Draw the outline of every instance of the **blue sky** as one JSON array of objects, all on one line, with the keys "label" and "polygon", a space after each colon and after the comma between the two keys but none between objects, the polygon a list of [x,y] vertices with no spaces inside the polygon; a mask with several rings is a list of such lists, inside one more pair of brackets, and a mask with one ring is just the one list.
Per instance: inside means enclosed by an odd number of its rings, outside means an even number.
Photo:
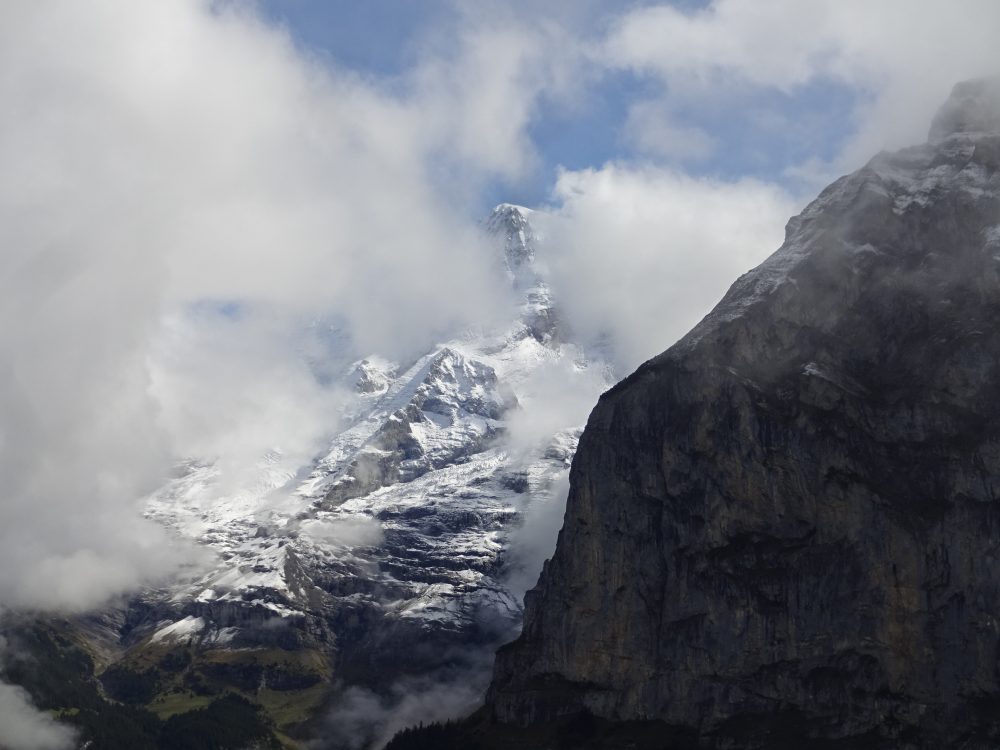
[{"label": "blue sky", "polygon": [[[670,112],[674,124],[703,131],[714,144],[710,153],[696,159],[643,153],[628,137],[626,125],[629,105],[654,98],[671,102],[670,88],[654,75],[639,71],[606,69],[591,78],[573,106],[540,96],[526,131],[539,157],[532,171],[513,180],[494,179],[482,190],[481,210],[503,200],[532,206],[548,202],[558,169],[597,168],[609,161],[652,163],[694,175],[726,180],[748,177],[774,182],[796,192],[804,187],[789,171],[808,160],[833,161],[854,129],[854,111],[866,93],[822,77],[788,90],[758,85],[725,85],[720,92],[697,99],[682,96]],[[369,0],[365,2],[317,0],[262,0],[260,7],[265,18],[286,28],[300,47],[318,56],[326,64],[354,71],[367,78],[388,84],[401,78],[418,60],[428,38],[461,23],[461,15],[450,0]],[[567,24],[580,37],[599,39],[619,12],[650,3],[584,3],[569,11],[550,10],[556,22]],[[689,15],[706,11],[708,0],[678,0],[669,5]]]},{"label": "blue sky", "polygon": [[300,44],[329,56],[336,63],[371,75],[390,76],[402,72],[415,56],[414,46],[426,29],[455,20],[453,5],[445,0],[422,0],[411,2],[404,0],[264,0],[260,6],[267,17],[285,25]]}]

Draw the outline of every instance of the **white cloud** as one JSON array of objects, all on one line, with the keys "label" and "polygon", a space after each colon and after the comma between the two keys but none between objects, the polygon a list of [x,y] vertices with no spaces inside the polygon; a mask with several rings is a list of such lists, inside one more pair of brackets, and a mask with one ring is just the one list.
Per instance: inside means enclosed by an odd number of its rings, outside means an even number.
[{"label": "white cloud", "polygon": [[[517,460],[522,457],[532,460],[559,431],[582,426],[601,393],[608,387],[607,374],[592,367],[582,367],[564,358],[540,364],[527,378],[518,385],[519,408],[508,414],[504,443]],[[542,251],[548,256],[550,251],[546,244]]]},{"label": "white cloud", "polygon": [[[300,466],[313,457],[325,438],[339,427],[342,409],[351,395],[340,388],[324,385],[310,364],[312,340],[310,328],[297,316],[282,316],[272,309],[261,309],[250,306],[230,314],[205,309],[169,317],[153,344],[150,363],[151,379],[150,391],[159,404],[158,422],[168,435],[172,454],[206,460],[216,459],[220,474],[219,493],[236,492],[266,452],[278,451],[286,465]],[[323,362],[336,370],[346,370],[345,356]]]},{"label": "white cloud", "polygon": [[441,674],[401,679],[392,686],[387,695],[381,696],[369,690],[356,687],[348,688],[338,699],[336,706],[326,719],[323,746],[345,747],[354,750],[380,750],[403,728],[463,718],[481,704],[491,673],[492,659],[483,654],[471,654],[473,661],[445,670]]},{"label": "white cloud", "polygon": [[613,347],[620,372],[629,372],[646,359],[669,347],[713,307],[736,277],[764,259],[781,244],[784,224],[796,206],[789,196],[774,186],[750,180],[727,182],[693,178],[677,172],[652,168],[630,168],[610,164],[598,170],[563,172],[554,191],[558,207],[552,215],[539,215],[554,290],[576,333],[592,341],[604,340]]},{"label": "white cloud", "polygon": [[702,129],[676,124],[673,115],[663,102],[651,101],[643,101],[632,105],[629,109],[624,129],[625,138],[639,153],[655,158],[659,157],[679,162],[693,162],[705,159],[713,153],[717,146],[715,139]]},{"label": "white cloud", "polygon": [[[139,514],[136,499],[157,486],[175,457],[197,453],[222,457],[228,487],[269,448],[306,459],[337,421],[342,396],[317,380],[311,367],[325,335],[336,336],[345,359],[377,353],[403,360],[471,319],[480,324],[508,309],[471,216],[486,182],[524,179],[540,162],[528,133],[543,101],[572,108],[599,66],[645,73],[663,83],[664,97],[631,104],[623,136],[641,155],[687,162],[722,152],[727,144],[673,116],[685,103],[723,97],[735,90],[797,92],[809,82],[835,82],[856,92],[855,131],[831,164],[815,158],[796,170],[818,184],[879,149],[922,140],[933,112],[956,80],[1000,70],[995,38],[1000,8],[993,0],[716,1],[700,12],[634,5],[622,13],[603,42],[588,50],[585,34],[600,34],[589,12],[608,19],[612,4],[557,2],[537,13],[525,3],[461,4],[458,24],[428,36],[414,68],[391,80],[365,78],[308,57],[280,30],[262,24],[249,4],[203,0],[98,0],[58,3],[17,0],[0,5],[0,233],[5,271],[0,277],[0,596],[6,606],[82,610],[169,573],[191,555]],[[665,349],[707,313],[734,279],[776,249],[796,201],[772,185],[751,180],[709,180],[651,166],[612,164],[559,174],[551,216],[537,212],[556,296],[577,335],[611,345],[621,373]],[[530,411],[511,419],[511,446],[526,447],[585,416],[602,383],[594,374],[540,370]],[[383,730],[461,710],[477,695],[460,682],[403,683],[389,702],[359,693],[354,715],[383,722]],[[33,749],[65,747],[69,736],[32,707],[23,691],[0,683],[0,745]],[[527,587],[561,523],[565,485],[557,484],[548,500],[534,506],[513,551],[528,572],[516,586]],[[303,529],[350,545],[378,542],[378,523],[332,521]],[[238,313],[197,314],[204,302]]]},{"label": "white cloud", "polygon": [[384,537],[382,526],[376,519],[362,516],[347,516],[340,518],[332,515],[321,520],[308,520],[301,522],[300,531],[304,535],[338,545],[350,547],[375,545],[381,543]]},{"label": "white cloud", "polygon": [[[0,747],[10,750],[68,750],[74,746],[75,733],[69,728],[56,722],[50,715],[37,709],[32,702],[29,694],[23,689],[0,680]],[[7,657],[8,643],[4,637],[0,635],[0,666]]]},{"label": "white cloud", "polygon": [[855,131],[820,180],[840,171],[854,168],[882,148],[894,148],[923,141],[932,115],[958,80],[1000,73],[1000,56],[992,31],[1000,26],[1000,5],[990,0],[890,0],[874,3],[863,0],[777,0],[765,4],[748,0],[716,0],[703,9],[686,13],[664,4],[633,9],[618,18],[603,45],[603,58],[609,65],[647,73],[663,81],[670,102],[732,94],[733,89],[773,89],[793,95],[805,84],[828,81],[846,86],[858,96]]},{"label": "white cloud", "polygon": [[74,746],[75,735],[72,730],[56,723],[48,714],[40,711],[33,706],[27,693],[19,687],[0,682],[0,746],[12,750],[68,750]]},{"label": "white cloud", "polygon": [[[838,53],[833,38],[824,32],[830,3],[781,0],[764,5],[743,0],[717,0],[704,9],[689,14],[665,4],[637,8],[619,18],[607,40],[606,52],[611,63],[656,73],[676,85],[711,86],[721,76],[736,75],[752,83],[788,89],[805,82],[817,74],[824,60]],[[810,25],[815,33],[800,33]]]},{"label": "white cloud", "polygon": [[[0,281],[0,582],[0,600],[12,606],[85,608],[172,570],[178,555],[164,532],[140,518],[134,500],[157,485],[177,453],[223,450],[245,457],[281,442],[306,455],[336,411],[337,399],[309,377],[307,343],[297,350],[304,321],[335,321],[345,347],[403,358],[474,316],[480,322],[507,304],[468,209],[486,179],[517,177],[534,158],[524,131],[542,90],[563,87],[566,67],[548,67],[544,34],[467,23],[448,52],[430,47],[414,70],[394,82],[361,79],[349,71],[327,68],[297,50],[286,34],[262,24],[247,4],[186,0],[94,0],[88,3],[9,2],[0,9],[0,98],[6,114],[0,127],[0,229],[6,270]],[[226,326],[221,319],[180,343],[173,337],[178,320],[190,325],[190,304],[205,300],[238,303],[251,312]]]},{"label": "white cloud", "polygon": [[575,92],[581,52],[575,40],[553,24],[520,21],[498,6],[488,13],[466,11],[466,25],[439,37],[432,49],[441,49],[442,54],[427,60],[414,71],[416,91],[415,102],[428,126],[436,130],[437,148],[453,169],[467,176],[470,166],[478,170],[486,169],[498,176],[513,179],[524,176],[537,165],[537,155],[527,132],[540,98],[571,98]]},{"label": "white cloud", "polygon": [[514,596],[521,602],[525,593],[536,585],[544,562],[552,556],[559,532],[563,524],[569,488],[569,470],[557,477],[543,497],[535,497],[525,510],[521,524],[510,534],[510,561],[505,582]]}]

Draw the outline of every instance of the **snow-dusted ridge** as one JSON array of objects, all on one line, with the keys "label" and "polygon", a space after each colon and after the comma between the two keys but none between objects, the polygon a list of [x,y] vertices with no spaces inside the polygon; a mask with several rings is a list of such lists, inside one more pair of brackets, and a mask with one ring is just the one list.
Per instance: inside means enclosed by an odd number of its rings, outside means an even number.
[{"label": "snow-dusted ridge", "polygon": [[[692,346],[712,329],[736,319],[790,283],[794,285],[797,267],[816,253],[816,243],[830,244],[835,236],[840,244],[828,251],[849,256],[859,272],[867,254],[896,252],[890,247],[877,247],[867,238],[857,239],[830,231],[829,217],[849,206],[853,219],[887,202],[897,218],[932,205],[944,193],[959,201],[990,203],[1000,192],[1000,181],[994,163],[1000,129],[1000,77],[960,83],[934,119],[927,143],[876,155],[863,168],[834,182],[787,225],[785,243],[765,261],[736,281],[718,306],[681,341]],[[994,240],[993,229],[985,234],[988,247]]]},{"label": "snow-dusted ridge", "polygon": [[546,368],[562,367],[571,372],[589,371],[592,380],[610,386],[610,369],[602,362],[590,362],[561,327],[549,287],[535,263],[538,241],[526,208],[501,203],[482,225],[497,247],[503,271],[523,302],[508,327],[467,332],[408,363],[394,362],[375,353],[346,367],[339,384],[355,392],[341,428],[315,460],[304,466],[276,452],[262,458],[250,480],[235,491],[221,487],[219,468],[210,462],[196,462],[148,499],[147,515],[216,552],[219,562],[196,578],[143,598],[151,614],[129,634],[132,644],[188,643],[202,649],[261,647],[283,634],[283,646],[316,648],[332,655],[330,661],[399,662],[391,668],[420,669],[416,655],[393,656],[392,645],[414,637],[450,646],[489,641],[519,625],[521,604],[506,585],[508,541],[531,503],[546,496],[554,482],[568,470],[582,424],[567,424],[534,447],[513,449],[506,442],[509,416],[534,408],[533,379]]}]

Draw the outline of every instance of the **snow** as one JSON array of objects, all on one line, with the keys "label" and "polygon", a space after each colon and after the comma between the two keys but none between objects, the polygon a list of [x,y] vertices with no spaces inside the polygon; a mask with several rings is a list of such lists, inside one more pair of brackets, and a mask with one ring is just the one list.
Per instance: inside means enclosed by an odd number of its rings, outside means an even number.
[{"label": "snow", "polygon": [[[473,627],[480,607],[493,607],[501,616],[516,619],[520,606],[497,576],[510,528],[536,497],[543,497],[556,477],[564,473],[578,441],[582,425],[567,425],[533,454],[512,456],[497,438],[507,427],[507,415],[512,408],[531,408],[531,378],[541,368],[563,363],[569,368],[590,369],[610,387],[610,369],[603,361],[590,362],[580,347],[535,336],[531,322],[554,307],[551,291],[534,263],[537,239],[529,223],[530,209],[501,203],[485,224],[495,238],[522,303],[508,327],[469,330],[405,364],[374,353],[349,364],[334,385],[355,392],[342,426],[319,456],[304,465],[275,451],[262,458],[237,489],[222,481],[220,468],[211,460],[190,462],[181,474],[147,499],[146,514],[215,552],[219,560],[192,581],[180,583],[168,593],[171,606],[181,608],[193,601],[207,611],[224,606],[259,608],[274,616],[289,617],[308,612],[318,592],[311,575],[368,578],[394,594],[392,601],[374,602],[390,616]],[[397,475],[381,477],[355,498],[350,492],[335,503],[327,501],[331,489],[356,487],[380,460],[392,463],[400,439],[409,441]],[[238,638],[238,628],[217,628],[202,619],[203,642],[228,643]],[[527,478],[527,492],[510,484],[511,471]],[[371,602],[371,595],[352,590],[340,599]],[[170,638],[176,623],[156,631],[160,638]],[[199,618],[184,618],[190,629]]]},{"label": "snow", "polygon": [[998,224],[987,228],[984,232],[984,238],[986,246],[989,247],[1000,246],[1000,224]]},{"label": "snow", "polygon": [[225,627],[211,632],[204,637],[202,643],[216,647],[223,646],[230,644],[239,634],[239,629],[234,627]]},{"label": "snow", "polygon": [[499,214],[506,215],[516,213],[526,218],[530,217],[534,212],[534,210],[523,206],[509,203],[500,203],[493,209],[492,214]]},{"label": "snow", "polygon": [[178,642],[189,642],[195,635],[203,630],[206,624],[204,618],[189,616],[183,619],[161,628],[155,632],[151,638],[151,642],[156,643],[165,641]]},{"label": "snow", "polygon": [[823,371],[813,362],[808,362],[803,368],[803,374],[807,376],[814,376],[823,378],[827,377]]}]

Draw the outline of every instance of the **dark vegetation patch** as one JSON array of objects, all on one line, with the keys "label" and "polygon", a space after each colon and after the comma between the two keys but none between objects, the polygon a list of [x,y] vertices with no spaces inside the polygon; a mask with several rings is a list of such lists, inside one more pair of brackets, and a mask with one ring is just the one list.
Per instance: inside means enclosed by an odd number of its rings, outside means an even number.
[{"label": "dark vegetation patch", "polygon": [[173,716],[164,721],[159,740],[158,750],[221,750],[225,748],[280,748],[260,707],[237,695],[229,694],[212,702],[208,707]]},{"label": "dark vegetation patch", "polygon": [[[80,746],[112,750],[237,750],[244,748],[280,748],[272,723],[261,707],[236,694],[224,692],[203,708],[176,714],[165,720],[140,705],[153,697],[160,672],[154,668],[138,671],[117,664],[105,671],[99,680],[94,676],[95,664],[86,650],[54,628],[36,624],[6,628],[3,635],[10,643],[9,656],[0,667],[0,677],[25,689],[39,709],[51,712],[64,724],[76,729]],[[167,672],[183,670],[189,657],[179,652],[168,656],[158,665]]]}]

